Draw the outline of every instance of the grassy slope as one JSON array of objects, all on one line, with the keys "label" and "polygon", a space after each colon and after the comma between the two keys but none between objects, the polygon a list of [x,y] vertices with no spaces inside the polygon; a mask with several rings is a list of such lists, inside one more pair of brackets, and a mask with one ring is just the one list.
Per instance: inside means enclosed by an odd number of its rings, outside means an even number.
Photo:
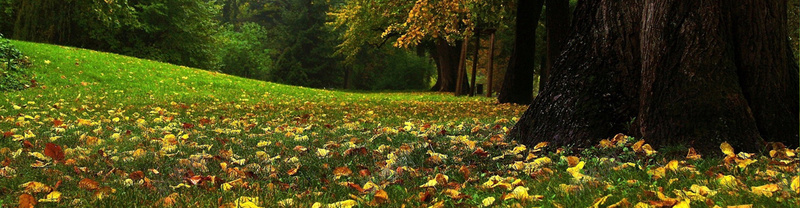
[{"label": "grassy slope", "polygon": [[[800,202],[786,180],[797,174],[797,158],[788,166],[768,166],[769,158],[763,158],[746,169],[719,167],[720,160],[681,161],[679,171],[669,171],[655,178],[669,164],[663,153],[650,156],[631,151],[632,141],[623,147],[585,150],[581,160],[587,163],[582,172],[594,179],[583,182],[577,182],[567,168],[575,165],[561,159],[565,153],[540,152],[503,139],[504,129],[513,126],[512,118],[521,114],[525,106],[497,105],[487,98],[468,98],[432,93],[350,93],[312,89],[262,82],[194,69],[87,50],[22,42],[13,42],[32,59],[39,87],[19,92],[4,93],[0,105],[0,132],[10,132],[0,140],[0,159],[4,160],[0,174],[0,204],[15,206],[20,196],[27,192],[37,199],[45,198],[47,191],[39,192],[19,185],[33,180],[55,188],[63,194],[59,203],[43,203],[52,206],[160,206],[173,201],[178,207],[195,206],[203,207],[228,205],[243,196],[260,198],[258,205],[272,207],[280,200],[294,199],[296,207],[310,207],[314,202],[329,203],[353,199],[363,206],[373,203],[390,207],[425,207],[440,203],[446,207],[479,206],[489,197],[497,198],[496,205],[587,207],[603,196],[608,196],[606,206],[625,199],[630,202],[669,201],[656,195],[661,191],[669,197],[678,197],[673,190],[687,190],[696,183],[720,192],[709,197],[711,204],[730,205],[754,203],[771,207],[792,206]],[[509,177],[509,183],[519,178],[520,182],[508,187],[528,187],[530,195],[540,195],[541,199],[500,199],[514,192],[503,186],[492,188],[482,186],[493,176]],[[30,167],[38,161],[31,153],[43,153],[48,141],[64,148],[65,160],[42,168]],[[770,198],[748,192],[749,187],[778,183],[779,190]],[[377,183],[389,198],[387,203],[375,199],[376,189],[360,191],[348,182],[365,188],[367,182]],[[718,181],[715,174],[735,176],[743,185],[726,186]],[[438,174],[448,175],[447,186],[441,180],[432,188],[420,187]],[[221,179],[215,183],[201,179],[199,184],[192,184],[191,175]],[[634,162],[643,169],[630,168],[614,171],[623,162]],[[535,164],[535,158],[551,158],[553,162],[540,166]],[[705,206],[708,201],[691,199],[692,206]],[[99,189],[82,184],[82,180],[96,181]],[[232,190],[222,190],[221,182],[231,182]],[[340,175],[343,166],[354,172],[348,175]],[[489,155],[474,153],[479,146]],[[447,189],[457,190],[465,195],[459,195]],[[144,180],[136,175],[142,170]],[[773,176],[765,170],[777,171]]]}]

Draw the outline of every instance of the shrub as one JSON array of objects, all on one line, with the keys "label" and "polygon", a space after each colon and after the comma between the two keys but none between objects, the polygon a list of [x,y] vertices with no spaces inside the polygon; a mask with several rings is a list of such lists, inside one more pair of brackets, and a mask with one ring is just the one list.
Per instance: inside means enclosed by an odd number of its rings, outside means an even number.
[{"label": "shrub", "polygon": [[0,91],[10,91],[21,90],[27,87],[25,80],[27,76],[24,70],[30,63],[27,57],[22,54],[18,49],[0,34]]}]

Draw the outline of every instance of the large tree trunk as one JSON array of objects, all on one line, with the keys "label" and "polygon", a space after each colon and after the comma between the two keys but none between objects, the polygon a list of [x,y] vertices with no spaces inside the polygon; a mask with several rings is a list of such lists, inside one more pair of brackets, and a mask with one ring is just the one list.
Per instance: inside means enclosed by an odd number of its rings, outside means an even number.
[{"label": "large tree trunk", "polygon": [[540,89],[542,89],[546,84],[549,79],[552,69],[553,64],[562,52],[568,36],[570,33],[570,27],[568,27],[570,18],[569,12],[570,10],[568,0],[546,0],[546,6],[545,10],[546,14],[546,23],[547,51],[545,67],[540,71]]},{"label": "large tree trunk", "polygon": [[626,125],[635,117],[638,106],[638,87],[639,83],[640,63],[638,33],[641,19],[640,14],[641,0],[628,1],[601,0],[597,1],[579,1],[573,21],[573,33],[561,57],[555,62],[551,79],[508,135],[531,145],[545,140],[556,146],[586,146],[594,144],[598,140],[620,132],[626,132]]},{"label": "large tree trunk", "polygon": [[531,104],[533,86],[533,79],[535,64],[535,53],[536,49],[535,44],[536,30],[538,23],[544,0],[518,0],[517,9],[515,40],[510,61],[504,79],[503,84],[498,96],[498,102],[504,103]]},{"label": "large tree trunk", "polygon": [[[458,78],[458,66],[461,47],[460,41],[453,45],[449,44],[444,39],[439,39],[435,43],[436,47],[434,55],[437,66],[437,73],[438,75],[436,83],[432,89],[433,91],[448,92],[456,92],[456,85]],[[466,80],[466,75],[464,75],[464,80]]]},{"label": "large tree trunk", "polygon": [[733,38],[735,59],[738,70],[739,80],[754,117],[760,133],[763,138],[768,141],[781,141],[790,146],[798,146],[798,105],[798,69],[789,44],[787,26],[786,0],[767,1],[751,0],[728,2],[731,12],[731,23]]},{"label": "large tree trunk", "polygon": [[545,140],[557,145],[588,146],[597,144],[599,140],[623,131],[642,138],[657,147],[682,144],[706,153],[717,152],[720,142],[729,142],[738,150],[757,151],[764,145],[761,136],[796,146],[798,127],[798,70],[786,43],[785,2],[764,2],[755,0],[735,3],[718,0],[686,1],[678,0],[641,0],[620,2],[612,0],[586,0],[578,3],[573,22],[573,31],[562,55],[554,64],[551,80],[508,135],[530,145]]},{"label": "large tree trunk", "polygon": [[743,150],[751,152],[758,150],[761,142],[756,125],[741,89],[729,40],[727,27],[731,23],[724,20],[721,1],[645,0],[644,19],[642,30],[642,71],[641,106],[638,118],[640,134],[652,144],[659,146],[674,144],[683,144],[703,150],[713,150],[726,141]]}]

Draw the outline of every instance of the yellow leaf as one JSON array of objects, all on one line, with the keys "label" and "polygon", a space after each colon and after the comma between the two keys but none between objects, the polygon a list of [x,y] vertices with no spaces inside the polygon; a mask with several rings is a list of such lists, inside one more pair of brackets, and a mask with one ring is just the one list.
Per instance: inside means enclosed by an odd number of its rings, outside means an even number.
[{"label": "yellow leaf", "polygon": [[667,170],[676,171],[678,170],[679,162],[677,160],[673,160],[669,162],[665,167]]},{"label": "yellow leaf", "polygon": [[641,139],[643,140],[640,140],[634,143],[632,147],[633,151],[638,153],[643,151],[642,148],[642,147],[644,144],[645,140]]},{"label": "yellow leaf", "polygon": [[672,207],[673,208],[690,208],[690,202],[688,200],[684,200],[677,203],[677,204]]},{"label": "yellow leaf", "polygon": [[548,142],[542,142],[538,143],[537,145],[535,145],[533,149],[540,149],[546,147],[548,144]]},{"label": "yellow leaf", "polygon": [[751,204],[744,204],[746,205],[742,205],[726,206],[729,208],[751,208],[754,206]]},{"label": "yellow leaf", "polygon": [[259,197],[252,197],[242,196],[237,199],[236,202],[237,207],[244,208],[260,208],[260,207],[256,205],[259,203]]},{"label": "yellow leaf", "polygon": [[751,187],[751,192],[757,195],[760,195],[768,197],[772,197],[773,193],[781,189],[780,188],[777,184],[768,184],[764,185],[755,187]]},{"label": "yellow leaf", "polygon": [[734,150],[731,145],[726,142],[723,142],[720,146],[721,151],[728,156],[732,156],[735,155]]},{"label": "yellow leaf", "polygon": [[435,204],[428,207],[429,208],[444,208],[444,201],[440,201]]},{"label": "yellow leaf", "polygon": [[630,207],[632,203],[628,202],[627,198],[623,198],[623,199],[616,203],[608,206],[607,208],[615,208],[626,207]]},{"label": "yellow leaf", "polygon": [[518,186],[509,194],[505,196],[504,200],[513,199],[517,199],[522,201],[533,200],[540,200],[544,198],[543,196],[539,195],[532,195],[534,196],[529,195],[527,191],[530,190],[527,188],[522,186]]},{"label": "yellow leaf", "polygon": [[329,151],[325,149],[319,148],[317,150],[317,156],[320,157],[326,157],[328,155]]},{"label": "yellow leaf", "polygon": [[25,192],[32,193],[50,192],[52,189],[52,188],[40,182],[32,181],[30,182],[25,183],[21,185],[20,186],[20,187],[25,189]]},{"label": "yellow leaf", "polygon": [[40,202],[59,202],[61,198],[62,193],[58,191],[54,191],[50,193],[49,193],[45,198],[37,200]]},{"label": "yellow leaf", "polygon": [[640,202],[638,203],[635,205],[634,204],[634,208],[649,208],[654,207],[646,203]]},{"label": "yellow leaf", "polygon": [[278,202],[278,205],[281,207],[293,207],[294,205],[294,200],[291,198],[287,198],[289,199],[285,199]]},{"label": "yellow leaf", "polygon": [[231,190],[234,187],[229,183],[225,183],[221,184],[221,186],[222,190],[227,191]]},{"label": "yellow leaf", "polygon": [[691,191],[702,196],[712,196],[716,194],[717,192],[710,189],[706,186],[702,186],[695,184],[693,184],[690,188]]},{"label": "yellow leaf", "polygon": [[482,200],[482,206],[487,207],[493,204],[495,200],[495,198],[493,197],[488,197]]},{"label": "yellow leaf", "polygon": [[329,204],[325,207],[330,208],[350,208],[357,205],[357,202],[354,200],[344,200],[346,201],[341,201]]},{"label": "yellow leaf", "polygon": [[419,186],[420,188],[433,187],[437,185],[438,183],[436,179],[432,179],[430,180],[424,184]]},{"label": "yellow leaf", "polygon": [[697,153],[695,149],[693,148],[689,148],[686,158],[687,159],[696,160],[701,159],[701,155]]},{"label": "yellow leaf", "polygon": [[605,196],[594,200],[593,205],[590,207],[595,208],[601,207],[599,206],[603,204],[604,204],[609,197],[613,195],[610,194]]},{"label": "yellow leaf", "polygon": [[800,194],[800,176],[794,176],[791,182],[790,187],[795,193]]},{"label": "yellow leaf", "polygon": [[649,156],[650,156],[657,153],[657,151],[656,151],[648,144],[644,144],[642,147],[642,148],[648,157]]},{"label": "yellow leaf", "polygon": [[721,186],[728,188],[735,188],[739,186],[739,184],[738,179],[737,179],[733,176],[729,175],[725,175],[718,178],[717,181]]}]

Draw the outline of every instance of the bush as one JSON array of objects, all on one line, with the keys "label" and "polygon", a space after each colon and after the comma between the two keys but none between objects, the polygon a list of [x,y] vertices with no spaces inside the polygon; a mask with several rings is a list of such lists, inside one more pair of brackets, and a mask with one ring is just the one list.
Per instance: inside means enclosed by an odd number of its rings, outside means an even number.
[{"label": "bush", "polygon": [[435,71],[435,66],[431,63],[429,58],[421,57],[403,49],[391,48],[385,48],[372,51],[366,54],[361,54],[368,57],[361,57],[359,62],[353,67],[355,71],[355,76],[351,82],[356,89],[365,90],[425,90],[431,88],[431,78]]},{"label": "bush", "polygon": [[27,57],[22,54],[15,46],[11,44],[9,40],[3,38],[2,34],[0,34],[0,91],[12,91],[25,89],[27,86],[25,81],[27,76],[24,70],[30,63]]},{"label": "bush", "polygon": [[222,28],[217,38],[218,48],[216,55],[217,64],[216,62],[215,70],[228,74],[255,79],[264,80],[269,80],[269,67],[271,63],[267,46],[267,34],[266,29],[255,23],[246,23],[236,32],[231,25],[227,25]]}]

